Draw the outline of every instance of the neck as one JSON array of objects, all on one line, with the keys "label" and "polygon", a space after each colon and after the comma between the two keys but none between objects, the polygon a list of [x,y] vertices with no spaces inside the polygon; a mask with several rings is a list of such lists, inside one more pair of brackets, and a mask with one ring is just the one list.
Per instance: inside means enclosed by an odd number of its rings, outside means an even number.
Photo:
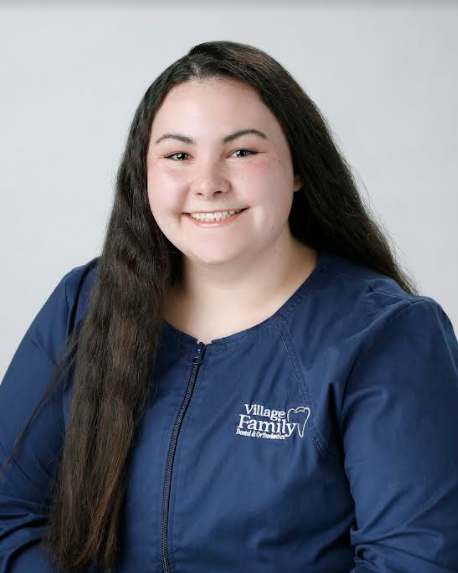
[{"label": "neck", "polygon": [[170,292],[170,305],[186,316],[199,315],[218,316],[218,320],[229,321],[235,316],[254,315],[265,312],[270,307],[275,310],[283,301],[286,293],[293,292],[315,268],[317,261],[317,252],[290,235],[282,248],[272,248],[258,254],[250,260],[240,260],[236,264],[215,266],[193,265],[185,258],[183,262],[183,280],[174,292]]}]

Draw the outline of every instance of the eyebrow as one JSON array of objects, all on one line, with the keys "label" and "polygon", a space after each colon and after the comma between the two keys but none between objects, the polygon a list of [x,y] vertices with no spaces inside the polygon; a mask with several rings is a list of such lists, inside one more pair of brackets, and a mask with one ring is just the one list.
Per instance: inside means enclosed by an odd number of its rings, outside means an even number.
[{"label": "eyebrow", "polygon": [[[222,139],[222,143],[227,143],[237,138],[247,134],[253,134],[258,136],[268,141],[267,135],[263,132],[256,129],[252,128],[248,129],[238,130],[233,133],[226,136]],[[172,133],[166,133],[156,140],[155,144],[157,144],[161,141],[165,139],[176,139],[185,143],[193,145],[197,143],[190,137],[174,132]]]}]

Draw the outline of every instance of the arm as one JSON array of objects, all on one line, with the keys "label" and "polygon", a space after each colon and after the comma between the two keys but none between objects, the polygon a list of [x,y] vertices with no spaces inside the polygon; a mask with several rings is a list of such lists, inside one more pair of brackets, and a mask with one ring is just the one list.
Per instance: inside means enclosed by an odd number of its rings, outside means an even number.
[{"label": "arm", "polygon": [[[29,427],[24,439],[11,462],[0,476],[0,573],[47,573],[53,571],[39,542],[42,538],[49,509],[49,491],[56,472],[65,429],[63,419],[61,388],[43,404]],[[4,464],[27,421],[40,399],[52,377],[57,359],[66,337],[68,310],[65,288],[65,280],[71,273],[67,273],[55,288],[27,330],[14,355],[0,386],[0,465]]]},{"label": "arm", "polygon": [[342,421],[345,467],[355,504],[356,523],[350,533],[355,552],[355,566],[350,573],[458,573],[458,342],[449,319],[439,304],[428,296],[398,312],[362,353],[352,369],[345,388]]}]

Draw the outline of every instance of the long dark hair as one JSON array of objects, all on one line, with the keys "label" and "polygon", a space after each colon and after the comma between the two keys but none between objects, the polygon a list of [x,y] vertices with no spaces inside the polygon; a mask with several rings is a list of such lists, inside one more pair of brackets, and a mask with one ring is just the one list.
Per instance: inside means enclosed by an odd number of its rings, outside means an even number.
[{"label": "long dark hair", "polygon": [[180,280],[182,254],[167,240],[152,215],[148,200],[146,158],[152,121],[166,94],[181,82],[211,78],[226,78],[240,81],[254,89],[277,118],[285,134],[291,150],[294,172],[302,178],[304,187],[295,193],[289,218],[291,233],[311,248],[333,252],[368,266],[394,279],[408,293],[418,295],[417,287],[397,262],[386,231],[382,231],[359,194],[349,166],[333,140],[329,126],[317,107],[291,75],[272,57],[254,46],[228,41],[211,41],[197,45],[162,72],[146,91],[134,115],[117,175],[114,201],[87,313],[67,339],[53,380],[18,439],[7,463],[11,460],[29,425],[41,405],[73,368],[74,388],[70,421],[64,443],[50,508],[48,527],[43,543],[54,566],[74,573],[96,564],[107,570],[113,567],[118,550],[118,527],[135,435],[151,396],[150,375],[157,352],[164,321],[161,311],[169,288]]}]

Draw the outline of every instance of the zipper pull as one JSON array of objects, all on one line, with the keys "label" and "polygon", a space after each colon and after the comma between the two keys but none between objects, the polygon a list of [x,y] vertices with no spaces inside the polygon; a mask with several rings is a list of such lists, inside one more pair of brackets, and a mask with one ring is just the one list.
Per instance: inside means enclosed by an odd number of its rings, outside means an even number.
[{"label": "zipper pull", "polygon": [[193,361],[193,364],[199,364],[202,362],[204,354],[206,349],[206,345],[202,342],[198,342],[196,350],[196,354]]}]

